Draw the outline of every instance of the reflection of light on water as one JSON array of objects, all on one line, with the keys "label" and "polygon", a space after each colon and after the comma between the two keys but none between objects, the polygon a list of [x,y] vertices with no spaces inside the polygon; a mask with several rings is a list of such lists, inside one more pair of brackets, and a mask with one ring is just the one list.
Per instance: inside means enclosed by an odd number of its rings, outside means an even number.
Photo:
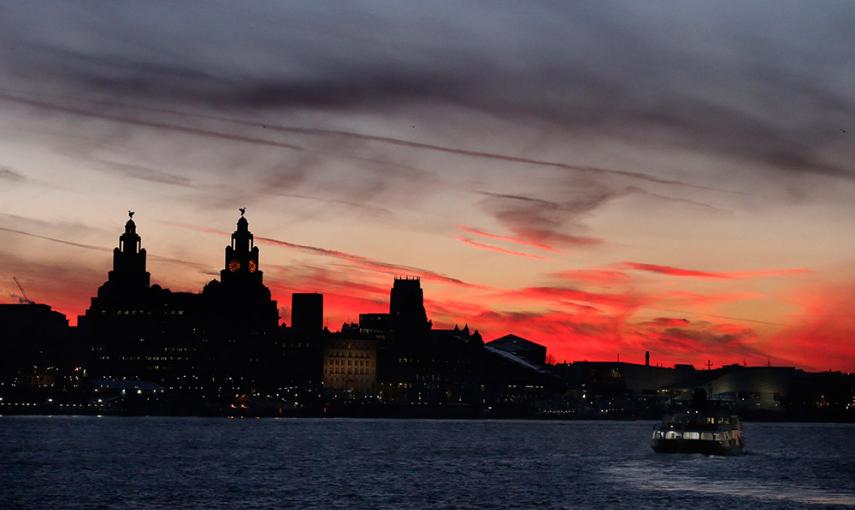
[{"label": "reflection of light on water", "polygon": [[[631,462],[605,468],[604,472],[611,477],[639,489],[669,492],[690,492],[702,494],[750,498],[769,501],[782,501],[806,504],[855,506],[855,494],[830,492],[824,489],[769,483],[762,483],[739,480],[717,480],[710,477],[686,474],[682,468],[689,467],[684,465],[674,467],[681,468],[679,473],[672,470],[654,472],[654,466],[646,463]],[[702,458],[706,461],[715,461],[715,458]]]}]

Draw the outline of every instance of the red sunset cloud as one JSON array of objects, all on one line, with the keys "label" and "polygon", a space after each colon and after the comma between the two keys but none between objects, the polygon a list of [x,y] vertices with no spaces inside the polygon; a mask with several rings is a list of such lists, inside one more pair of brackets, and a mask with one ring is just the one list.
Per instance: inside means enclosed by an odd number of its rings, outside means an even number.
[{"label": "red sunset cloud", "polygon": [[630,276],[622,271],[607,269],[583,269],[579,270],[569,270],[553,273],[552,276],[562,279],[574,282],[594,284],[600,286],[610,286],[626,284],[630,281]]},{"label": "red sunset cloud", "polygon": [[558,252],[558,250],[547,244],[513,236],[494,234],[477,228],[465,226],[461,226],[460,229],[465,232],[471,234],[491,239],[508,242],[524,246],[529,246],[551,252]]},{"label": "red sunset cloud", "polygon": [[536,259],[543,259],[543,257],[527,253],[507,249],[491,245],[484,244],[462,236],[455,238],[458,240],[470,246],[489,251],[492,251],[508,255]]},{"label": "red sunset cloud", "polygon": [[672,276],[730,280],[752,278],[757,278],[805,274],[812,272],[803,268],[762,270],[730,272],[715,272],[680,268],[669,266],[643,263],[629,262],[625,262],[620,265],[626,269],[650,272]]}]

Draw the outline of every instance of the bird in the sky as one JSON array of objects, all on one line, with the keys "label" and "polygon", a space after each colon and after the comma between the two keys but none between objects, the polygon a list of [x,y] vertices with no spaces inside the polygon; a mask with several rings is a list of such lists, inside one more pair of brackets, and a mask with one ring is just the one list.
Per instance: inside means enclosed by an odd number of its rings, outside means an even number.
[{"label": "bird in the sky", "polygon": [[244,207],[240,208],[239,209],[239,210],[241,214],[242,217],[245,214],[246,208]]}]

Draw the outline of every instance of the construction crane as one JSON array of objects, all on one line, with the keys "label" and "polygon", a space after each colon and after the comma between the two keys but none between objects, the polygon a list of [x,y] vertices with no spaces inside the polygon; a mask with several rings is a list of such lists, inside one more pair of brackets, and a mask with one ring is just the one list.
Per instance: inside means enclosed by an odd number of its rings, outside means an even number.
[{"label": "construction crane", "polygon": [[18,296],[19,304],[35,304],[34,301],[30,300],[27,296],[22,286],[18,280],[14,275],[13,279],[17,286],[21,294]]}]

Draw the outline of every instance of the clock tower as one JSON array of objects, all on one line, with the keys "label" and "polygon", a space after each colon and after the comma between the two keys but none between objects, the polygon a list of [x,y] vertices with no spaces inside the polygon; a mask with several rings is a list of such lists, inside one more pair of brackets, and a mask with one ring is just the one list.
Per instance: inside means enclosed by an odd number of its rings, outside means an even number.
[{"label": "clock tower", "polygon": [[278,311],[276,301],[271,298],[271,292],[262,282],[263,275],[259,265],[259,248],[254,245],[254,238],[248,227],[248,221],[244,216],[246,208],[240,208],[241,215],[237,222],[237,228],[231,236],[230,244],[225,248],[225,266],[220,272],[220,279],[209,282],[203,290],[203,295],[212,323],[217,325],[210,329],[211,334],[228,336],[234,338],[255,332],[273,332],[278,325]]},{"label": "clock tower", "polygon": [[248,222],[244,215],[245,209],[241,208],[241,215],[237,223],[237,229],[232,233],[230,245],[225,248],[225,265],[221,272],[221,280],[223,284],[249,283],[262,284],[262,272],[259,268],[259,249],[254,244],[254,238],[248,227]]},{"label": "clock tower", "polygon": [[229,395],[251,392],[258,382],[270,377],[275,371],[274,361],[281,349],[276,342],[279,319],[277,302],[272,299],[271,292],[262,282],[262,272],[259,268],[259,249],[255,244],[245,216],[245,209],[241,208],[237,226],[225,251],[224,266],[220,273],[220,279],[211,281],[203,288],[202,297],[204,316],[201,331],[201,365],[206,378],[216,382]]}]

